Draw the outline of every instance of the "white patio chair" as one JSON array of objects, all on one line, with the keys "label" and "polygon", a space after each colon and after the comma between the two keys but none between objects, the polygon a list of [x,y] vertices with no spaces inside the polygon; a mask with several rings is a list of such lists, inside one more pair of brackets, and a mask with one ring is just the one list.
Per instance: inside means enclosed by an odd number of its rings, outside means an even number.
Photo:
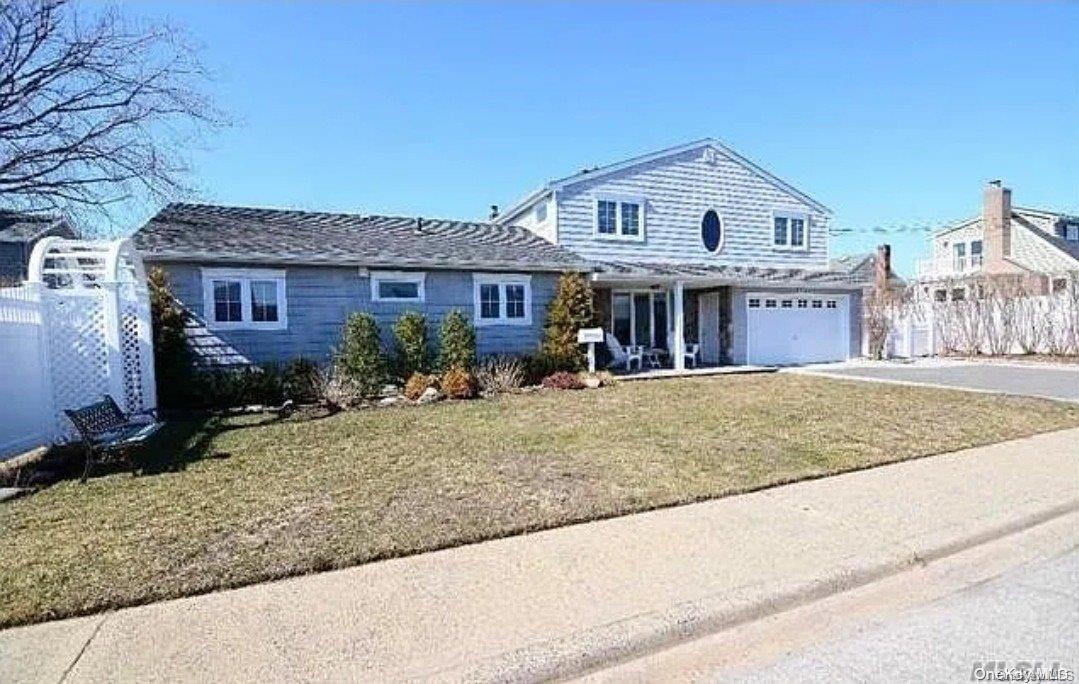
[{"label": "white patio chair", "polygon": [[699,366],[700,350],[700,345],[697,343],[687,343],[685,347],[684,358],[686,367],[691,367],[695,368]]},{"label": "white patio chair", "polygon": [[640,346],[622,346],[611,332],[606,332],[605,337],[606,345],[612,357],[612,361],[609,367],[623,365],[627,371],[632,370],[632,364],[636,362],[638,370],[642,370],[643,366],[644,348]]}]

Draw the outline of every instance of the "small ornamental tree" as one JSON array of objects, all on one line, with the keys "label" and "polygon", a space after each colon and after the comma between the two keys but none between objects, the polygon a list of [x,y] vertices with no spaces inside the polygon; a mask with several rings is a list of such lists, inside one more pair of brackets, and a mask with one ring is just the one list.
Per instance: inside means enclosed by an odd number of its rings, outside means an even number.
[{"label": "small ornamental tree", "polygon": [[373,316],[368,313],[355,313],[349,316],[344,329],[340,348],[337,351],[337,361],[363,397],[372,397],[378,394],[387,378],[387,363],[381,349],[380,334],[378,326]]},{"label": "small ornamental tree", "polygon": [[593,292],[586,278],[581,273],[567,273],[560,278],[555,295],[549,307],[544,340],[542,347],[542,355],[549,369],[577,371],[583,369],[585,364],[585,354],[577,339],[578,329],[594,326],[595,318]]},{"label": "small ornamental tree", "polygon": [[416,373],[426,374],[430,371],[431,361],[431,355],[428,340],[427,318],[422,314],[414,311],[408,311],[398,318],[394,325],[394,329],[397,373],[400,378],[405,379],[409,378]]},{"label": "small ornamental tree", "polygon": [[161,405],[165,407],[175,407],[186,402],[185,392],[189,390],[192,373],[192,359],[187,343],[185,330],[187,315],[171,293],[165,272],[160,268],[153,268],[149,274],[148,281],[150,299],[156,383]]},{"label": "small ornamental tree", "polygon": [[476,338],[475,329],[462,312],[455,309],[447,313],[443,318],[440,329],[440,347],[438,365],[443,372],[456,368],[470,372],[476,365]]}]

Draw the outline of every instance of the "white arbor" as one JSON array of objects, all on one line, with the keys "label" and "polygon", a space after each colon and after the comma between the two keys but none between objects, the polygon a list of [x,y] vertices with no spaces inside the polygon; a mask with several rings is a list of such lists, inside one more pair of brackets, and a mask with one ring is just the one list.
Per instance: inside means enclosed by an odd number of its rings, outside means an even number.
[{"label": "white arbor", "polygon": [[129,241],[84,241],[49,237],[38,242],[31,256],[28,279],[21,287],[0,290],[0,378],[0,457],[41,444],[66,441],[75,434],[63,411],[97,401],[109,393],[124,410],[133,411],[156,408],[156,401],[149,297],[143,263]]}]

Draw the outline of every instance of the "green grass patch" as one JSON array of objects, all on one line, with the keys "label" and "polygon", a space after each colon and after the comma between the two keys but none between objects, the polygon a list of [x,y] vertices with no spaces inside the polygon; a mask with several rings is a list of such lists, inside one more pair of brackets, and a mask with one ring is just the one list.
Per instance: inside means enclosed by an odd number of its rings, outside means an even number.
[{"label": "green grass patch", "polygon": [[34,495],[0,505],[0,625],[14,625],[208,591],[724,495],[783,483],[1079,425],[1079,406],[1038,400],[781,374],[765,374],[626,383],[601,390],[506,396],[493,400],[350,412],[319,419],[247,417],[172,424],[144,461],[145,473],[135,478],[124,472],[94,477],[85,485],[66,480]]}]

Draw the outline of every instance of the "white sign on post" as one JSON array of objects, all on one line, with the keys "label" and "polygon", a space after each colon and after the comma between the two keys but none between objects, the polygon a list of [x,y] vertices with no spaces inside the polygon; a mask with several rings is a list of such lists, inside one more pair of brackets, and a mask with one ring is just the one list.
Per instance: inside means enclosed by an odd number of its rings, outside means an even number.
[{"label": "white sign on post", "polygon": [[583,328],[578,330],[577,338],[579,343],[583,344],[588,343],[588,365],[590,373],[595,373],[596,369],[595,344],[600,343],[604,341],[604,333],[602,328]]}]

